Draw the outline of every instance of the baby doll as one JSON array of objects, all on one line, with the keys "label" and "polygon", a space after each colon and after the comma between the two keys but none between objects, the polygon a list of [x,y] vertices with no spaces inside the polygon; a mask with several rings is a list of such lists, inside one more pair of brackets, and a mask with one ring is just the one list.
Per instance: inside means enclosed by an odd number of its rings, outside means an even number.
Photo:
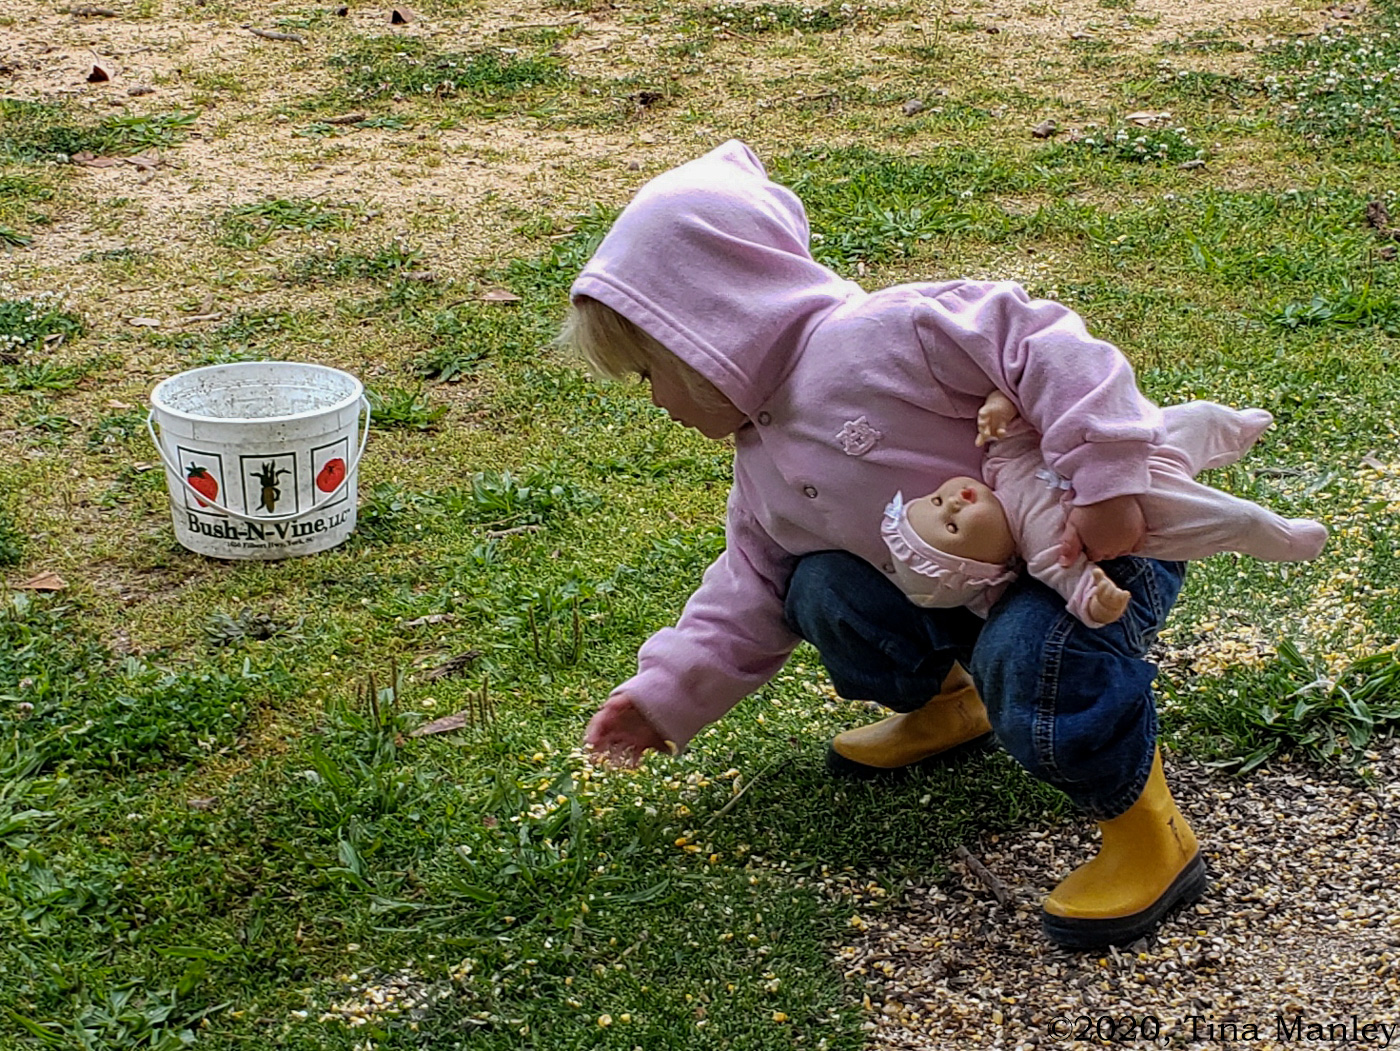
[{"label": "baby doll", "polygon": [[[1126,610],[1130,596],[1082,553],[1072,556],[1063,543],[1070,486],[1045,466],[1038,434],[1022,420],[1012,400],[995,390],[978,413],[978,444],[989,446],[983,472],[988,485],[969,477],[954,477],[928,495],[905,504],[900,493],[887,508],[882,534],[895,560],[896,579],[913,602],[924,607],[965,606],[983,617],[1015,576],[1021,560],[1032,575],[1061,593],[1072,613],[1091,628],[1115,622]],[[1193,481],[1198,472],[1238,461],[1273,420],[1268,412],[1257,409],[1238,411],[1210,402],[1198,401],[1163,409],[1166,440],[1149,455],[1150,488],[1140,499],[1147,525],[1147,535],[1137,553],[1162,560],[1187,561],[1230,550],[1272,561],[1308,560],[1317,557],[1328,534],[1320,522],[1284,518],[1258,505]]]}]

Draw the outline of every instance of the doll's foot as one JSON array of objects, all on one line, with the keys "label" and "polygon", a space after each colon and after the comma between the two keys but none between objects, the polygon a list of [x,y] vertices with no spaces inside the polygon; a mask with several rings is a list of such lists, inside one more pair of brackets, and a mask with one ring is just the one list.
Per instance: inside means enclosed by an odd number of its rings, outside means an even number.
[{"label": "doll's foot", "polygon": [[1289,521],[1295,537],[1295,549],[1298,553],[1293,557],[1303,560],[1312,560],[1320,554],[1326,542],[1328,535],[1327,529],[1315,520],[1297,519]]},{"label": "doll's foot", "polygon": [[1182,409],[1176,417],[1180,426],[1193,428],[1198,432],[1193,439],[1201,442],[1205,460],[1195,466],[1195,470],[1219,468],[1233,464],[1242,458],[1273,423],[1273,416],[1266,410],[1255,408],[1236,410],[1211,402],[1193,402]]},{"label": "doll's foot", "polygon": [[1243,410],[1239,413],[1241,430],[1240,438],[1243,449],[1247,451],[1272,424],[1274,418],[1267,410],[1252,408]]}]

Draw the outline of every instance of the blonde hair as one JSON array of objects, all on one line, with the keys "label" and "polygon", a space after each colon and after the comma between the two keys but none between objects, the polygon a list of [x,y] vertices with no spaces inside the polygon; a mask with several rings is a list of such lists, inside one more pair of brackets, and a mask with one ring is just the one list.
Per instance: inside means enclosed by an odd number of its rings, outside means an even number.
[{"label": "blonde hair", "polygon": [[621,380],[633,376],[646,377],[656,361],[664,356],[676,362],[681,383],[696,405],[709,411],[731,407],[732,403],[713,383],[620,313],[598,300],[585,296],[579,296],[574,299],[556,342],[560,346],[582,358],[594,375],[613,380]]},{"label": "blonde hair", "polygon": [[559,345],[581,357],[595,375],[612,380],[643,375],[659,354],[669,353],[664,346],[612,308],[591,297],[579,296],[572,303],[557,341]]}]

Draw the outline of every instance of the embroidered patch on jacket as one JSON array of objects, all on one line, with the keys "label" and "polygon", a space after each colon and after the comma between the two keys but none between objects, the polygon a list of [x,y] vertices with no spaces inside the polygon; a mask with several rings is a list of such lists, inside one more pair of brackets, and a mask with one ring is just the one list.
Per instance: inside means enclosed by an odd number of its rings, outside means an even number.
[{"label": "embroidered patch on jacket", "polygon": [[835,437],[840,442],[845,453],[852,456],[862,455],[870,451],[883,436],[881,432],[870,425],[866,416],[862,416],[852,421],[847,421]]}]

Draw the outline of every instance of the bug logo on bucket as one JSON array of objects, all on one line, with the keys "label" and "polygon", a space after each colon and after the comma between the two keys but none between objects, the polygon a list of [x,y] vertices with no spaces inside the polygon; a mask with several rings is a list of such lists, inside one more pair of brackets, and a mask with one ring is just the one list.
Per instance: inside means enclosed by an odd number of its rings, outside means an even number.
[{"label": "bug logo on bucket", "polygon": [[243,503],[249,514],[271,516],[300,511],[298,478],[296,468],[296,457],[294,453],[279,453],[264,455],[239,455],[243,488]]}]

